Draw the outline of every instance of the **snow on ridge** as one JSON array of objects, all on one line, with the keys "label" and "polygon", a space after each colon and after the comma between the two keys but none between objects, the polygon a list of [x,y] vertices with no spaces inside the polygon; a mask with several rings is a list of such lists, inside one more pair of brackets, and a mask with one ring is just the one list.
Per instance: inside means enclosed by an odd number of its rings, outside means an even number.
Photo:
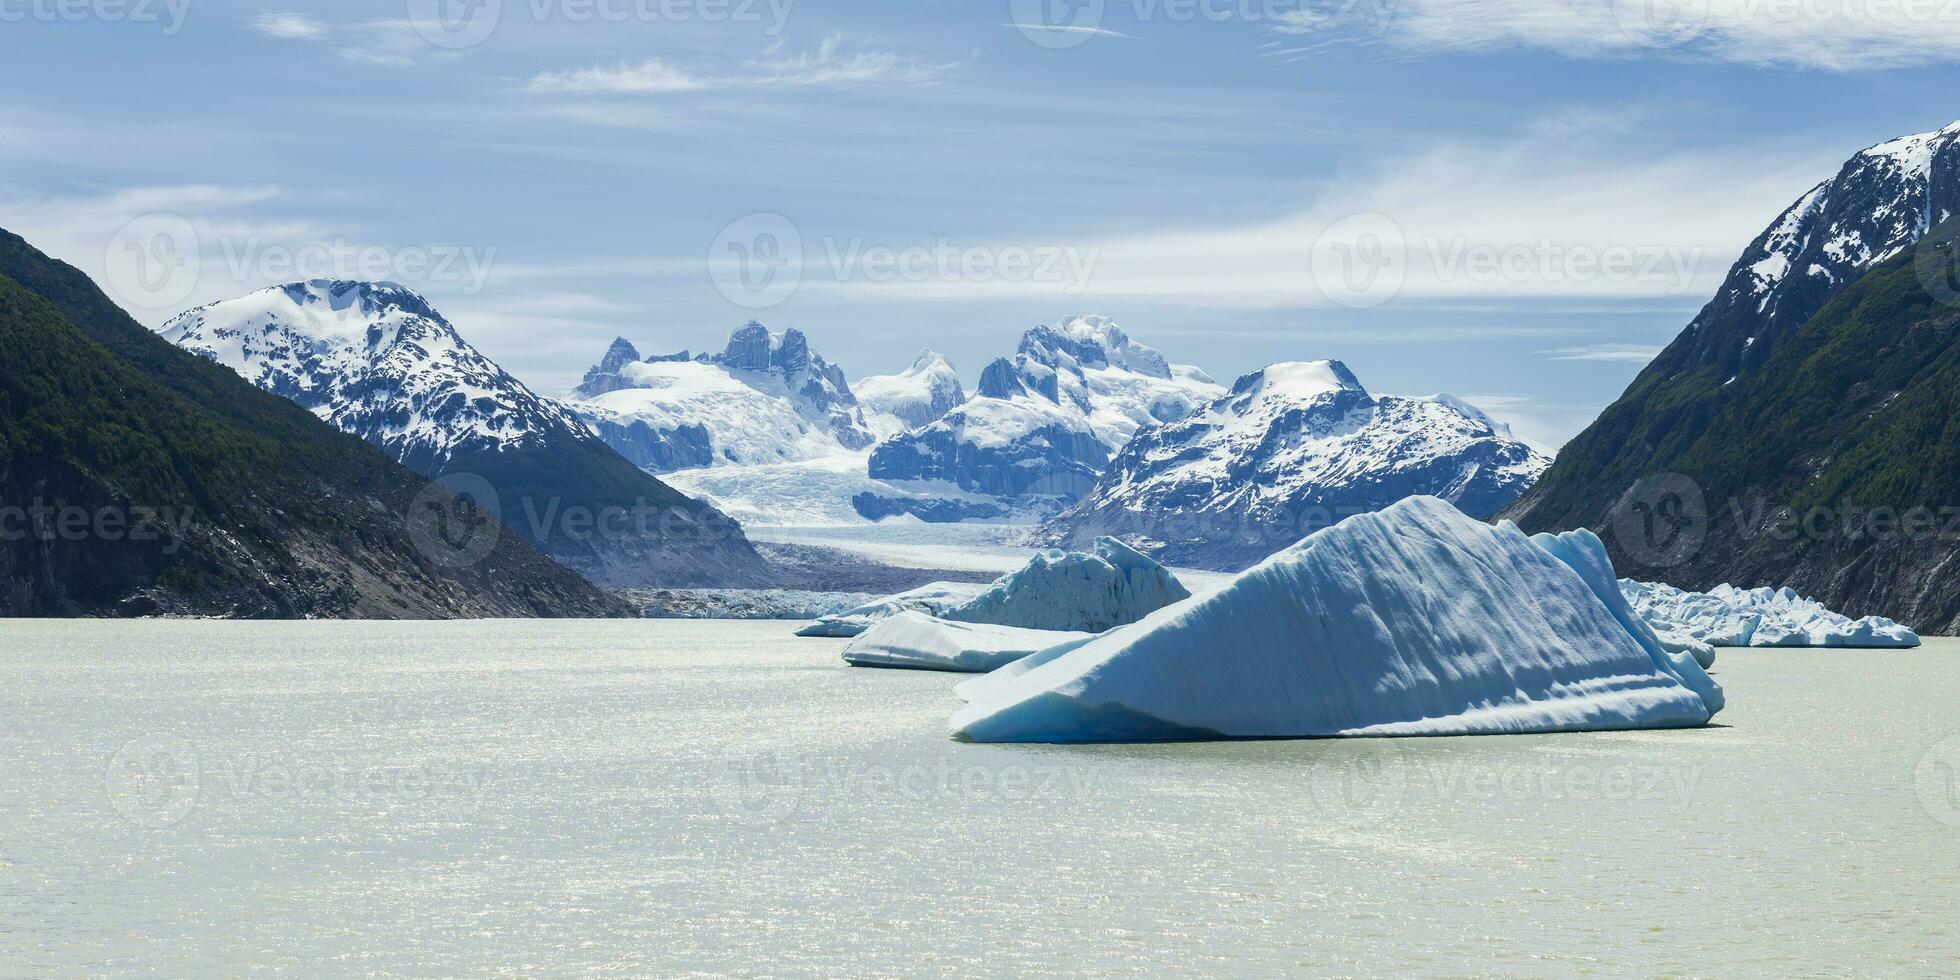
[{"label": "snow on ridge", "polygon": [[810,346],[807,336],[795,328],[776,331],[752,319],[730,333],[721,353],[696,355],[686,352],[641,358],[635,346],[616,340],[574,393],[570,404],[611,446],[634,463],[655,472],[726,466],[765,466],[848,455],[867,449],[877,435],[842,371]]},{"label": "snow on ridge", "polygon": [[1366,388],[1342,362],[1335,360],[1308,361],[1275,363],[1242,378],[1234,387],[1236,393],[1257,384],[1259,397],[1273,397],[1295,402],[1303,402],[1327,394],[1343,391],[1366,392]]},{"label": "snow on ridge", "polygon": [[966,392],[953,365],[936,351],[926,349],[919,353],[908,368],[896,375],[875,375],[859,379],[852,387],[858,401],[866,410],[870,426],[884,436],[929,424],[966,401]]},{"label": "snow on ridge", "polygon": [[414,468],[435,468],[464,449],[506,450],[544,439],[563,428],[583,439],[590,432],[557,403],[540,397],[474,348],[420,294],[395,282],[316,279],[273,286],[190,310],[172,319],[159,330],[165,340],[231,368],[255,385],[295,401],[341,429],[363,437]]},{"label": "snow on ridge", "polygon": [[1895,138],[1873,145],[1860,152],[1859,156],[1891,163],[1905,174],[1924,178],[1929,172],[1932,160],[1944,142],[1951,142],[1953,138],[1960,135],[1960,120],[1938,130]]}]

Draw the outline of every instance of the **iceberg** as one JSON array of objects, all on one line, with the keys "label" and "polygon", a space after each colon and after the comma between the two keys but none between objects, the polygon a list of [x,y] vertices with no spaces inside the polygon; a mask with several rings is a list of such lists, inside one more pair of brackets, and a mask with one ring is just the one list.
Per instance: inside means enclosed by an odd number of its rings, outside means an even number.
[{"label": "iceberg", "polygon": [[1050,550],[1037,555],[1025,566],[999,579],[971,600],[938,614],[943,619],[1032,629],[1098,633],[1137,621],[1155,610],[1190,598],[1191,594],[1166,567],[1114,538],[1097,539],[1094,554]]},{"label": "iceberg", "polygon": [[936,582],[911,590],[871,601],[844,611],[820,617],[796,632],[796,636],[846,638],[859,636],[876,623],[906,612],[942,613],[970,600],[989,586],[979,583]]},{"label": "iceberg", "polygon": [[916,612],[905,612],[875,624],[850,644],[842,654],[845,661],[856,666],[887,667],[977,673],[992,671],[1035,653],[1057,647],[1074,647],[1095,637],[1093,633],[1053,631],[947,621]]},{"label": "iceberg", "polygon": [[1659,631],[1716,647],[1791,647],[1908,648],[1920,646],[1920,638],[1913,630],[1892,620],[1875,616],[1854,620],[1788,588],[1741,589],[1724,583],[1707,593],[1690,592],[1664,584],[1620,580],[1619,587],[1629,603]]},{"label": "iceberg", "polygon": [[1441,735],[1703,726],[1722,708],[1721,690],[1690,655],[1668,651],[1619,594],[1604,547],[1589,531],[1531,540],[1511,524],[1484,525],[1435,497],[1412,497],[1375,513],[1357,515],[1281,551],[1211,595],[1169,607],[1082,643],[1039,652],[959,688],[969,703],[951,718],[954,738],[985,742],[1091,742],[1237,738]]}]

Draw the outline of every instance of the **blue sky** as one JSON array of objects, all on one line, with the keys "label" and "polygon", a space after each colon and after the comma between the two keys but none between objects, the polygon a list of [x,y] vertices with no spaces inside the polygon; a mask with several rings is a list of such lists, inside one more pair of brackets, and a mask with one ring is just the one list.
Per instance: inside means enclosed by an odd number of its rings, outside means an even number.
[{"label": "blue sky", "polygon": [[[853,377],[901,370],[922,346],[944,351],[970,378],[1028,327],[1079,311],[1113,315],[1137,338],[1225,380],[1272,361],[1336,356],[1379,392],[1456,392],[1554,446],[1581,428],[1703,304],[1731,260],[1786,204],[1864,145],[1960,119],[1960,12],[1933,0],[1681,0],[1684,18],[1657,29],[1642,0],[1352,0],[1095,0],[825,3],[797,0],[487,0],[452,34],[430,16],[441,0],[362,0],[315,6],[185,0],[0,0],[0,75],[17,96],[0,109],[0,224],[95,275],[144,322],[301,274],[395,278],[426,293],[476,345],[544,393],[563,392],[617,335],[650,352],[713,348],[747,318],[802,330]],[[163,229],[191,260],[133,287],[117,256]]]}]

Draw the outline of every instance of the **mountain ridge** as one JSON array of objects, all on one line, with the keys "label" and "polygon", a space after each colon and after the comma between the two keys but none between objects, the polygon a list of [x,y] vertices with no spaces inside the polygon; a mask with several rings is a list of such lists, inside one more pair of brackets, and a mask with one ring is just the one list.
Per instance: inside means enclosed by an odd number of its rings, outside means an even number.
[{"label": "mountain ridge", "polygon": [[[122,517],[123,528],[74,534],[43,528],[0,540],[0,610],[19,616],[183,614],[259,618],[432,618],[628,614],[629,609],[486,520],[480,512],[289,402],[258,390],[221,367],[172,346],[128,317],[82,273],[33,249],[19,235],[0,233],[0,505]],[[471,562],[450,562],[429,519],[471,521],[486,534],[468,539],[482,554]],[[156,536],[130,534],[131,516],[169,508],[175,513]]]},{"label": "mountain ridge", "polygon": [[287,398],[430,478],[461,481],[496,508],[513,531],[597,584],[610,587],[711,586],[767,582],[768,569],[732,520],[664,484],[620,456],[570,410],[537,394],[473,347],[424,297],[398,284],[344,280],[311,280],[270,287],[180,313],[158,332],[165,340],[229,368],[263,390]]}]

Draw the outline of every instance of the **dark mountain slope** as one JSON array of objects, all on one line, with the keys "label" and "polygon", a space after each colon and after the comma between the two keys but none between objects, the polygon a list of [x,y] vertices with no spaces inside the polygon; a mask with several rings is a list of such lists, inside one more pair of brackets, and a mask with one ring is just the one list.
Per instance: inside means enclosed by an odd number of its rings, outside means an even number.
[{"label": "dark mountain slope", "polygon": [[290,403],[259,391],[219,366],[174,348],[126,316],[81,273],[0,230],[0,615],[45,616],[164,612],[208,615],[390,618],[618,615],[626,608],[442,491]]},{"label": "dark mountain slope", "polygon": [[315,279],[271,287],[185,312],[159,331],[164,340],[223,365],[260,388],[290,399],[344,431],[359,436],[419,474],[478,487],[478,500],[496,499],[505,524],[543,551],[604,587],[766,585],[770,572],[734,522],[636,468],[557,402],[542,398],[471,345],[423,296],[395,283]]},{"label": "dark mountain slope", "polygon": [[1623,573],[1703,590],[1718,583],[1788,585],[1850,615],[1885,614],[1924,632],[1960,633],[1960,271],[1954,258],[1960,219],[1936,227],[1915,248],[1878,264],[1842,290],[1753,369],[1729,383],[1718,364],[1666,380],[1641,379],[1661,410],[1694,405],[1693,424],[1675,423],[1658,439],[1632,434],[1624,452],[1643,475],[1604,509],[1573,507],[1561,487],[1515,509],[1535,528],[1561,524],[1577,513],[1600,518]]}]

